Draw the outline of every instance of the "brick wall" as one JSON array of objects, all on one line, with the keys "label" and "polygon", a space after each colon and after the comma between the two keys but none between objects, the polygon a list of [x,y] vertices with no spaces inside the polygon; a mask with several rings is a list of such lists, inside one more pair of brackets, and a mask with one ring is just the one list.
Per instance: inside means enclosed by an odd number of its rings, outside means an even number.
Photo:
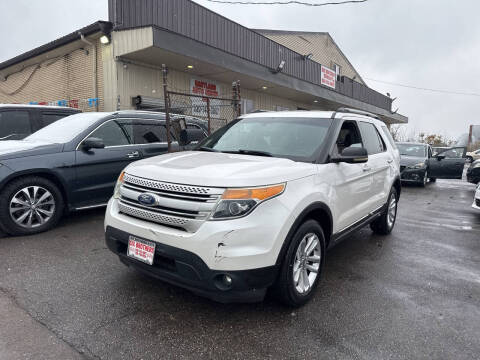
[{"label": "brick wall", "polygon": [[[96,111],[95,102],[87,100],[89,99],[98,98],[98,110],[102,112],[104,100],[102,60],[101,45],[98,40],[91,40],[96,46],[97,60],[96,64],[97,74],[97,92],[95,91],[94,78],[94,52],[92,47],[82,43],[83,49],[74,50],[66,55],[60,57],[48,59],[26,67],[22,70],[9,75],[5,81],[0,81],[0,103],[14,103],[27,104],[31,102],[44,103],[56,103],[63,100],[68,104],[76,106],[78,99],[78,107],[84,111]],[[44,54],[40,59],[45,59],[48,54]]]}]

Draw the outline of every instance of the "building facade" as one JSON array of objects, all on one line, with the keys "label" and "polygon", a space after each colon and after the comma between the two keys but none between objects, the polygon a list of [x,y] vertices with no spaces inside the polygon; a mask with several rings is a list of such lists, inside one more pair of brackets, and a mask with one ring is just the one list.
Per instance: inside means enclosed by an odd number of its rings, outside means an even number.
[{"label": "building facade", "polygon": [[110,111],[134,108],[137,96],[158,99],[160,109],[163,99],[163,82],[162,63],[168,67],[168,90],[191,94],[199,84],[205,85],[214,96],[231,98],[232,81],[240,81],[242,111],[315,109],[334,110],[340,107],[350,107],[375,113],[387,123],[406,123],[408,118],[391,112],[391,99],[368,87],[355,69],[328,33],[298,32],[248,29],[189,0],[109,0],[109,21],[100,21],[0,64],[0,103],[31,103],[67,105],[87,111]]}]

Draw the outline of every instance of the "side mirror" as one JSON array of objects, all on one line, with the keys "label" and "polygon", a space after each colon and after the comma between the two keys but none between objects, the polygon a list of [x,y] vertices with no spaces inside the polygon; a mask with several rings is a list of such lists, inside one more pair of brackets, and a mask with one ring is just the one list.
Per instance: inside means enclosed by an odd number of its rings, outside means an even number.
[{"label": "side mirror", "polygon": [[368,161],[368,153],[366,149],[365,148],[357,147],[348,147],[344,149],[339,157],[333,158],[332,157],[331,162],[338,163],[342,162],[349,163],[364,163]]},{"label": "side mirror", "polygon": [[444,159],[445,159],[446,156],[444,155],[438,155],[434,156],[436,157],[438,161],[440,161]]},{"label": "side mirror", "polygon": [[199,141],[205,138],[205,135],[202,129],[184,129],[180,131],[179,144],[181,146],[185,146],[191,143],[192,142]]},{"label": "side mirror", "polygon": [[98,149],[105,148],[105,145],[102,139],[93,137],[91,137],[86,139],[85,139],[82,144],[82,148],[87,151],[91,149]]}]

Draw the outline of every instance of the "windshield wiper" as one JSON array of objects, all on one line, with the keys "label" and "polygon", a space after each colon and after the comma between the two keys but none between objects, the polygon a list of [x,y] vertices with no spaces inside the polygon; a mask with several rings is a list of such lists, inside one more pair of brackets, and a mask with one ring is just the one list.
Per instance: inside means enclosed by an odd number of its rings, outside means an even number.
[{"label": "windshield wiper", "polygon": [[272,154],[268,152],[253,150],[248,150],[240,149],[236,151],[222,151],[226,153],[236,154],[240,154],[249,155],[260,156],[273,157],[273,154]]},{"label": "windshield wiper", "polygon": [[207,147],[204,146],[200,147],[197,149],[194,150],[200,151],[215,152],[219,152],[219,151],[212,148]]}]

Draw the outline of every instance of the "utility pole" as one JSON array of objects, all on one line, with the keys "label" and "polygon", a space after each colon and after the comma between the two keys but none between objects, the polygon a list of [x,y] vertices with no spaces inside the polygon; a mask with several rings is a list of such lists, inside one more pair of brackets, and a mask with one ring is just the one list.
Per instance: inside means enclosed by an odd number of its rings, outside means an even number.
[{"label": "utility pole", "polygon": [[167,78],[168,70],[165,64],[162,64],[163,83],[164,101],[165,105],[166,123],[167,140],[168,148],[168,153],[172,152],[171,151],[171,143],[170,122],[170,100],[168,92],[167,83]]}]

